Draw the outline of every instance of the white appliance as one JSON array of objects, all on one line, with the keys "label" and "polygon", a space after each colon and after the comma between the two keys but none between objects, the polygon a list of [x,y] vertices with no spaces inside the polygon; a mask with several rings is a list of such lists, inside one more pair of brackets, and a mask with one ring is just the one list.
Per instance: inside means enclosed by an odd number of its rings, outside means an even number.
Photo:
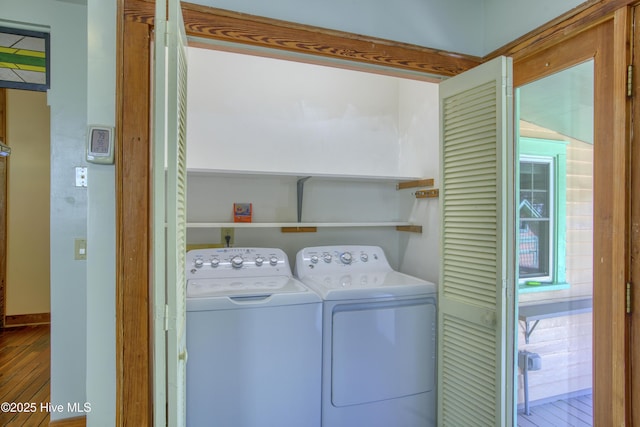
[{"label": "white appliance", "polygon": [[321,299],[292,276],[291,269],[286,255],[281,249],[265,248],[227,248],[195,250],[187,252],[187,348],[188,352],[187,375],[187,427],[214,426],[255,427],[262,426],[320,426],[321,378]]},{"label": "white appliance", "polygon": [[436,422],[436,349],[437,288],[435,284],[395,271],[390,266],[382,249],[375,246],[326,246],[305,248],[297,253],[295,275],[323,298],[323,368],[322,391],[322,427],[349,427],[356,426],[379,427],[401,427],[434,426]]}]

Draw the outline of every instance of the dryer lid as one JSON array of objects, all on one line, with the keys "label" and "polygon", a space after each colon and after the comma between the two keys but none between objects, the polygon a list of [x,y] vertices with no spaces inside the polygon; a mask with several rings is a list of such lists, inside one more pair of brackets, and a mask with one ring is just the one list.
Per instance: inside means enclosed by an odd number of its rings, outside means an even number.
[{"label": "dryer lid", "polygon": [[433,283],[395,271],[378,272],[343,274],[311,275],[302,278],[303,283],[316,292],[325,300],[338,300],[372,298],[397,297],[436,294],[437,286]]}]

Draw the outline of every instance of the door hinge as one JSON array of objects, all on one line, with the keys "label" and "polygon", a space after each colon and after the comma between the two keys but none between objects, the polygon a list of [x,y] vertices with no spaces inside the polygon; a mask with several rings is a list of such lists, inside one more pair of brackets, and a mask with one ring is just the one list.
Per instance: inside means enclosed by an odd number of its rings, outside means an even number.
[{"label": "door hinge", "polygon": [[633,65],[628,65],[627,72],[627,97],[631,97],[633,93]]},{"label": "door hinge", "polygon": [[164,330],[167,331],[169,330],[169,305],[167,304],[165,304],[164,311]]},{"label": "door hinge", "polygon": [[627,282],[626,287],[626,312],[627,314],[631,314],[633,309],[632,304],[633,299],[632,284],[631,282]]}]

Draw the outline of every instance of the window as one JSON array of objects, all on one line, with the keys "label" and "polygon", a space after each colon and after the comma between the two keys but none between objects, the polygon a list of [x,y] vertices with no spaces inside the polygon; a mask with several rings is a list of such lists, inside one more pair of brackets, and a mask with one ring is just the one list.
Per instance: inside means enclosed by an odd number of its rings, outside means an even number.
[{"label": "window", "polygon": [[552,193],[553,187],[553,177],[551,173],[553,169],[553,158],[532,159],[525,157],[520,158],[520,197],[519,210],[520,214],[519,235],[519,277],[525,279],[534,279],[542,281],[548,281],[552,279],[550,267],[553,263],[553,251],[551,245],[552,239],[550,234],[552,229],[553,219]]},{"label": "window", "polygon": [[[565,278],[566,228],[566,142],[531,138],[521,138],[519,145],[520,152],[519,167],[519,225],[518,242],[519,280],[521,292],[568,288]],[[530,285],[541,281],[542,285],[532,286]]]}]

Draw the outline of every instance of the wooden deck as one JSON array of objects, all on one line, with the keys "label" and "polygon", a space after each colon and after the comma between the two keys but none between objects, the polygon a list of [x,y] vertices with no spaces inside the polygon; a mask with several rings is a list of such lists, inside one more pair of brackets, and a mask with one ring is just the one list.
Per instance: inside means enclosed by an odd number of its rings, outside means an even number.
[{"label": "wooden deck", "polygon": [[49,325],[39,325],[0,329],[0,402],[12,402],[16,405],[8,411],[0,409],[0,426],[31,426],[36,427],[49,425],[49,414],[46,410],[42,410],[40,404],[50,402],[50,330]]},{"label": "wooden deck", "polygon": [[566,426],[579,427],[591,427],[593,424],[592,394],[569,398],[535,406],[530,407],[531,415],[526,415],[520,410],[518,414],[518,427],[562,427]]}]

